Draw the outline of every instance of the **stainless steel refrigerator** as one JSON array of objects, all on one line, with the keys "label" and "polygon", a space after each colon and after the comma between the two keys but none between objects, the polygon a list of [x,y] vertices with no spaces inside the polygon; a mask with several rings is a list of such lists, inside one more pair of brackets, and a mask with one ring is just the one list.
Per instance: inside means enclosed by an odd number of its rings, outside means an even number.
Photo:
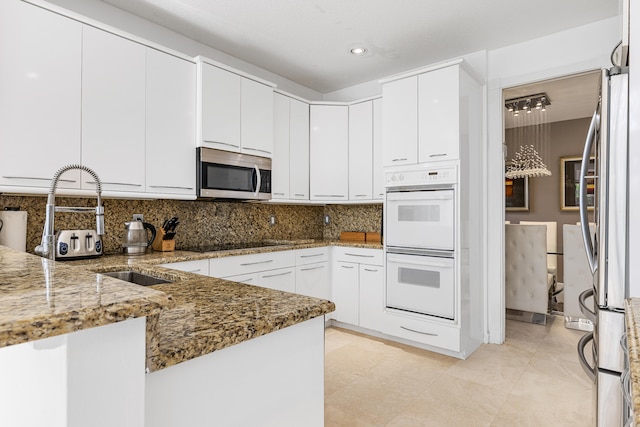
[{"label": "stainless steel refrigerator", "polygon": [[[595,383],[596,401],[594,419],[597,427],[622,426],[625,420],[621,375],[625,367],[624,351],[620,342],[625,332],[624,300],[628,295],[628,286],[626,278],[627,253],[628,155],[628,68],[616,67],[602,71],[601,94],[600,101],[592,119],[584,149],[580,173],[579,204],[583,238],[593,278],[593,287],[580,295],[579,302],[582,313],[594,322],[594,331],[583,336],[578,345],[578,355],[585,372]],[[593,240],[589,231],[589,210],[593,204],[593,217],[596,223],[596,232]],[[592,351],[590,357],[584,353],[590,346]]]}]

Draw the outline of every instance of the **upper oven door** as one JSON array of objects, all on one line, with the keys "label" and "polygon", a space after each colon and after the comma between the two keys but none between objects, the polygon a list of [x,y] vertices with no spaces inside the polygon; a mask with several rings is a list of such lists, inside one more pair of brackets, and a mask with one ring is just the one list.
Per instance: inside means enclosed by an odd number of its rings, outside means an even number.
[{"label": "upper oven door", "polygon": [[453,251],[455,247],[455,201],[453,188],[446,189],[394,192],[387,192],[386,213],[387,217],[385,233],[386,246],[391,247],[418,248]]}]

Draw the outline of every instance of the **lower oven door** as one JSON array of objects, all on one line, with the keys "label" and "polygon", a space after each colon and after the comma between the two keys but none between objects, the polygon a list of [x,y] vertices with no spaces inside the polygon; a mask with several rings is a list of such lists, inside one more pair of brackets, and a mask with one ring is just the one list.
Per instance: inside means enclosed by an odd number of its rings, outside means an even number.
[{"label": "lower oven door", "polygon": [[387,253],[386,307],[390,308],[445,318],[453,320],[455,312],[455,263],[453,258],[446,258],[430,256]]}]

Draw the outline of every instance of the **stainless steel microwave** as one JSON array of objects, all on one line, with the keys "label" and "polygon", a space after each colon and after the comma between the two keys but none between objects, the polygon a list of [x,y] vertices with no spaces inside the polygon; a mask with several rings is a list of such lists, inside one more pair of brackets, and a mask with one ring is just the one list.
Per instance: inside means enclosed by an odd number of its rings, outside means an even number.
[{"label": "stainless steel microwave", "polygon": [[271,159],[252,155],[230,152],[203,147],[197,147],[197,196],[201,198],[215,198],[257,200],[271,200]]}]

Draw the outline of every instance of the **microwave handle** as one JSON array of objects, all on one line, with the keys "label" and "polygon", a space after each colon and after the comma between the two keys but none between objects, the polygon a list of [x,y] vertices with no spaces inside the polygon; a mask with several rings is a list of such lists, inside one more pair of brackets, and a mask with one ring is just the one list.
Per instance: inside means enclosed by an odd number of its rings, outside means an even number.
[{"label": "microwave handle", "polygon": [[260,170],[257,165],[254,165],[254,167],[256,174],[256,190],[254,194],[254,196],[258,196],[261,186],[261,175]]}]

